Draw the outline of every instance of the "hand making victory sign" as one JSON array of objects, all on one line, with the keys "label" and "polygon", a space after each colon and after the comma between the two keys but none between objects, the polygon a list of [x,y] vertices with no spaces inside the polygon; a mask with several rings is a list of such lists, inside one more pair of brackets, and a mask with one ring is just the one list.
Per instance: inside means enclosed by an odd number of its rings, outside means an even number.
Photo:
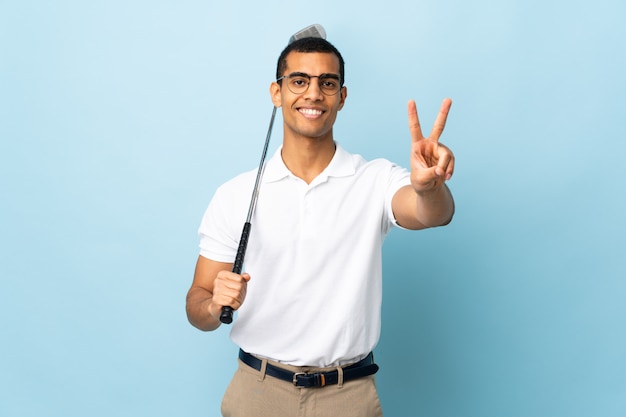
[{"label": "hand making victory sign", "polygon": [[423,136],[419,120],[415,101],[411,100],[408,104],[408,116],[409,128],[412,139],[410,162],[411,168],[411,182],[414,189],[417,193],[427,192],[440,186],[452,177],[454,169],[454,154],[444,145],[439,143],[439,138],[443,132],[452,102],[450,99],[445,99],[442,104],[429,137]]},{"label": "hand making victory sign", "polygon": [[414,100],[408,102],[408,119],[411,138],[410,169],[410,177],[411,185],[402,188],[393,196],[392,207],[397,223],[408,229],[422,229],[428,227],[433,227],[447,224],[452,218],[454,211],[454,204],[450,191],[444,183],[453,176],[455,158],[451,150],[443,144],[439,143],[439,139],[443,131],[452,102],[450,99],[444,99],[432,130],[428,137],[423,136]]}]

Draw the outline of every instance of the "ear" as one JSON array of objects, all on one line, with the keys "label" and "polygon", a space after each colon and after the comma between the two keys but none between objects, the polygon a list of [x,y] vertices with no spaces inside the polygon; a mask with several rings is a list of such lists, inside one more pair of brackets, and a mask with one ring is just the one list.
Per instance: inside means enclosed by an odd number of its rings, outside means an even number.
[{"label": "ear", "polygon": [[272,82],[270,86],[270,95],[273,103],[276,108],[280,108],[282,105],[281,87],[280,86],[277,82]]},{"label": "ear", "polygon": [[340,100],[338,110],[341,110],[343,107],[348,94],[347,87],[343,86],[339,94],[341,95]]}]

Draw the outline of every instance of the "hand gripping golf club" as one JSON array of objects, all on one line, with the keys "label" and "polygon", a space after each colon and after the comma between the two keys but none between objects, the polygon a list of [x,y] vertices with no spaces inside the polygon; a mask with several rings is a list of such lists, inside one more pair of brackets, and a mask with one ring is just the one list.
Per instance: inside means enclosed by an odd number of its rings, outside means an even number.
[{"label": "hand gripping golf club", "polygon": [[[259,165],[249,208],[246,220],[244,224],[238,248],[232,271],[237,274],[241,274],[251,228],[251,220],[254,213],[259,191],[261,180],[265,166],[265,160],[272,131],[277,108],[274,107],[272,113],[268,130]],[[326,35],[324,28],[320,24],[315,24],[302,29],[290,37],[288,44],[290,44],[296,40],[307,37],[315,37],[325,39]],[[230,324],[233,320],[233,308],[230,306],[223,306],[221,312],[220,317],[220,321],[225,324]]]}]

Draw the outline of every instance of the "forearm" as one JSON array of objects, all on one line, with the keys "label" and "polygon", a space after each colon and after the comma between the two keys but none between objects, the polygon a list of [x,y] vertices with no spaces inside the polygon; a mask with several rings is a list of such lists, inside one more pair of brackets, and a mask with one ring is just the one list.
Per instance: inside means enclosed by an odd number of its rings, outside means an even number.
[{"label": "forearm", "polygon": [[186,311],[189,322],[195,327],[204,331],[211,331],[217,329],[221,324],[221,322],[211,314],[210,309],[216,306],[212,306],[213,300],[213,294],[209,291],[200,287],[192,287],[188,293],[186,303]]},{"label": "forearm", "polygon": [[455,209],[453,197],[449,189],[445,183],[440,186],[426,192],[416,193],[416,216],[418,221],[427,227],[433,227],[446,225],[450,223],[453,217]]},{"label": "forearm", "polygon": [[406,186],[400,189],[394,197],[393,204],[394,214],[399,225],[406,228],[415,230],[445,225],[451,221],[454,213],[454,202],[451,194],[448,188],[444,183],[430,190],[417,193],[412,186]]}]

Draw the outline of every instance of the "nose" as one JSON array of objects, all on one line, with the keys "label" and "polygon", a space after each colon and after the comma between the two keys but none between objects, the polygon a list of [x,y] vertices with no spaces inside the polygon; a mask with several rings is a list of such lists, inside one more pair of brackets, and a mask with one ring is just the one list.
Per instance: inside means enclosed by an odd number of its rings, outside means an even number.
[{"label": "nose", "polygon": [[319,77],[315,76],[311,76],[308,87],[304,94],[304,99],[309,99],[315,101],[322,100],[324,96],[321,90],[319,83]]}]

